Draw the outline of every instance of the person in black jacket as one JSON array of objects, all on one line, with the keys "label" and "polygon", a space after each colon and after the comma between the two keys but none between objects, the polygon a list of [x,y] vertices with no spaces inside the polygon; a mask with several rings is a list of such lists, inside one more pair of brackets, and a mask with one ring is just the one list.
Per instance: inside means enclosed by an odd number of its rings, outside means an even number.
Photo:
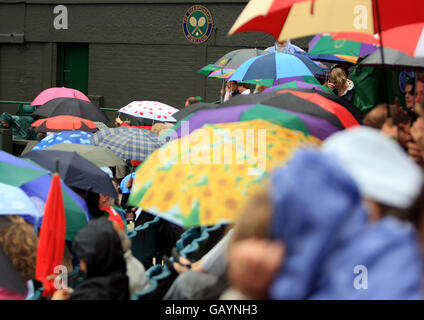
[{"label": "person in black jacket", "polygon": [[73,252],[77,255],[80,260],[80,268],[86,275],[86,279],[71,292],[69,289],[58,290],[53,296],[51,300],[129,300],[129,280],[126,274],[126,264],[120,238],[113,226],[113,223],[105,218],[100,218],[95,220],[90,221],[88,225],[80,231],[73,243]]}]

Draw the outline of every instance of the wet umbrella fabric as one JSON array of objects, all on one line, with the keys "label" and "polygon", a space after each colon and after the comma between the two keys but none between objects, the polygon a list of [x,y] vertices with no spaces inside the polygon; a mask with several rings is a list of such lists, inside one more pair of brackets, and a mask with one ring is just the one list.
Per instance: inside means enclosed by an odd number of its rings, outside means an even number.
[{"label": "wet umbrella fabric", "polygon": [[68,186],[77,188],[95,193],[106,195],[116,199],[117,195],[116,191],[108,175],[95,165],[75,152],[60,151],[54,150],[49,151],[45,150],[40,150],[36,151],[32,151],[24,155],[24,157],[30,159],[51,172],[56,172],[56,167],[57,161],[59,161],[58,172],[64,181]]},{"label": "wet umbrella fabric", "polygon": [[108,123],[109,120],[102,110],[92,103],[82,100],[74,98],[56,98],[49,101],[37,108],[37,110],[32,114],[43,117],[50,117],[62,115],[68,115],[80,117],[86,119],[93,121],[98,121]]}]

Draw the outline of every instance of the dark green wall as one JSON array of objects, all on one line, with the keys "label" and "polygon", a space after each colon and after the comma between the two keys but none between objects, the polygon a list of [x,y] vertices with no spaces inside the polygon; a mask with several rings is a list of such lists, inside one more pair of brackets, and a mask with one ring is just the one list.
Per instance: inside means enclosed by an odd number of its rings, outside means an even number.
[{"label": "dark green wall", "polygon": [[[157,100],[180,108],[188,96],[202,95],[208,101],[217,101],[221,81],[217,79],[208,79],[195,72],[206,64],[215,62],[219,57],[232,50],[245,47],[265,48],[272,45],[274,41],[271,36],[259,33],[244,33],[228,37],[227,33],[248,1],[179,1],[175,0],[159,1],[128,0],[121,2],[109,0],[98,1],[76,0],[55,1],[51,0],[0,1],[0,100],[23,100],[30,101],[43,89],[56,85],[57,74],[57,43],[89,43],[89,76],[88,93],[97,102],[101,96],[105,107],[120,107],[134,100]],[[203,4],[212,12],[215,28],[210,38],[204,45],[193,45],[185,39],[181,26],[184,13],[193,4]],[[55,30],[53,26],[54,16],[53,11],[54,5],[65,4],[68,9],[69,30]],[[303,41],[299,44],[305,48],[307,42]]]}]

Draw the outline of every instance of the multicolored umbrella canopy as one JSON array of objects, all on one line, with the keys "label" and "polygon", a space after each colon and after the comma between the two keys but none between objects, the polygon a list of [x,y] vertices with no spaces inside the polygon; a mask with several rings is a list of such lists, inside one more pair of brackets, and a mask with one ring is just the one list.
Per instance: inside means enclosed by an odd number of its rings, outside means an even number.
[{"label": "multicolored umbrella canopy", "polygon": [[354,41],[344,40],[333,40],[332,35],[328,34],[320,34],[315,36],[309,43],[309,49],[308,53],[309,57],[315,60],[319,60],[321,56],[324,61],[326,61],[328,55],[332,55],[343,60],[356,64],[358,62],[359,58],[367,56],[371,54],[377,50],[378,46],[373,45]]},{"label": "multicolored umbrella canopy", "polygon": [[[28,195],[39,211],[41,216],[43,215],[45,202],[47,199],[51,181],[51,174],[46,170],[42,168],[38,165],[28,160],[21,159],[0,150],[0,182],[10,185],[18,187]],[[81,229],[87,224],[90,217],[87,205],[83,199],[62,182],[62,191],[65,204],[65,208],[67,220],[66,233],[66,239],[72,241]],[[36,220],[27,216],[26,218],[31,224],[36,224]],[[42,220],[39,220],[37,227],[41,226]]]},{"label": "multicolored umbrella canopy", "polygon": [[283,90],[284,89],[313,89],[331,94],[333,94],[333,93],[328,87],[321,85],[317,84],[313,84],[301,81],[293,81],[282,85],[278,85],[264,90],[264,93],[266,93]]},{"label": "multicolored umbrella canopy", "polygon": [[119,110],[119,112],[140,118],[155,120],[169,122],[173,122],[177,121],[171,116],[175,113],[179,111],[179,109],[173,107],[160,102],[154,101],[134,101]]},{"label": "multicolored umbrella canopy", "polygon": [[128,203],[185,227],[205,225],[236,221],[240,209],[252,193],[265,182],[273,168],[289,160],[294,150],[300,147],[319,145],[320,140],[311,136],[306,136],[302,133],[281,127],[264,120],[255,120],[213,125],[207,125],[182,138],[168,143],[151,155],[137,170],[130,197]]},{"label": "multicolored umbrella canopy", "polygon": [[214,64],[210,64],[206,66],[197,71],[197,72],[201,74],[209,77],[212,78],[226,79],[230,77],[237,70],[235,69],[223,68],[215,67]]},{"label": "multicolored umbrella canopy", "polygon": [[332,134],[340,130],[330,122],[324,119],[294,111],[286,110],[261,104],[246,105],[213,109],[199,111],[183,120],[181,124],[176,130],[174,134],[170,135],[171,138],[180,138],[185,136],[202,127],[207,124],[215,124],[228,123],[240,121],[250,121],[260,119],[266,120],[272,123],[288,129],[299,131],[306,135],[313,135],[321,140],[325,139]]},{"label": "multicolored umbrella canopy", "polygon": [[361,111],[345,99],[335,95],[308,89],[285,89],[277,92],[254,95],[239,96],[235,97],[226,103],[225,106],[232,106],[252,104],[262,104],[282,109],[310,115],[324,119],[328,121],[341,130],[360,124],[362,121],[363,115]]},{"label": "multicolored umbrella canopy", "polygon": [[251,0],[246,6],[228,33],[233,34],[248,31],[258,31],[272,34],[276,40],[281,41],[328,32],[359,32],[372,35],[378,32],[404,25],[415,23],[424,22],[424,17],[422,13],[424,9],[424,2],[420,0],[409,0],[399,1],[383,0],[377,1],[373,0]]},{"label": "multicolored umbrella canopy", "polygon": [[97,126],[90,120],[84,119],[79,117],[71,116],[56,116],[50,118],[40,119],[31,124],[31,127],[35,128],[35,132],[56,132],[72,130],[77,130],[89,132],[94,132],[98,131]]},{"label": "multicolored umbrella canopy", "polygon": [[325,75],[324,71],[319,67],[310,59],[302,55],[293,55],[276,52],[250,59],[241,65],[229,79],[229,81],[236,81],[257,84],[261,84],[267,86],[272,86],[277,79],[308,76],[314,77],[314,75],[321,76]]},{"label": "multicolored umbrella canopy", "polygon": [[47,102],[41,106],[37,108],[33,115],[44,117],[50,117],[62,115],[69,115],[79,117],[90,120],[95,121],[100,121],[106,123],[110,122],[109,120],[102,110],[92,103],[84,100],[73,98],[56,98]]},{"label": "multicolored umbrella canopy", "polygon": [[32,150],[42,150],[51,146],[62,143],[71,144],[77,144],[90,145],[90,139],[93,134],[83,131],[63,131],[54,133],[47,136],[38,143]]},{"label": "multicolored umbrella canopy", "polygon": [[143,161],[145,158],[163,145],[165,141],[159,138],[158,135],[149,130],[126,127],[119,127],[117,128],[111,128],[99,131],[90,138],[90,142],[95,145],[107,148],[113,151],[122,159],[135,160],[139,160]]},{"label": "multicolored umbrella canopy", "polygon": [[52,87],[54,88],[49,88],[43,91],[32,101],[31,106],[40,106],[53,99],[58,98],[75,98],[83,100],[90,102],[89,98],[83,93],[75,89],[63,87]]}]

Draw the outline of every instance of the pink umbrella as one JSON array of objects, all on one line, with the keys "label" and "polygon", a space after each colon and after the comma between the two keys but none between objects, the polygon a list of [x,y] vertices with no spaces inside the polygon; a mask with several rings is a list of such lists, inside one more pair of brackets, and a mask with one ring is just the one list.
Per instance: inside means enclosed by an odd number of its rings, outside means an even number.
[{"label": "pink umbrella", "polygon": [[75,98],[91,102],[87,96],[83,93],[75,89],[63,87],[52,87],[54,88],[49,88],[43,91],[35,98],[31,104],[31,106],[40,106],[53,99],[58,98]]}]

